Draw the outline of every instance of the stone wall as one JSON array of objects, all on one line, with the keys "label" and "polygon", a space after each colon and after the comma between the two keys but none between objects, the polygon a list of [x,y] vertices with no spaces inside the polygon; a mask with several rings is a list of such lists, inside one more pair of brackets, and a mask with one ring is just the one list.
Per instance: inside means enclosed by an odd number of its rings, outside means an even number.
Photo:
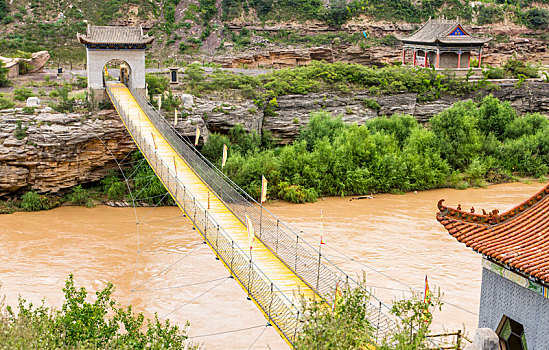
[{"label": "stone wall", "polygon": [[549,321],[549,299],[546,298],[488,270],[483,267],[479,320],[479,327],[484,327],[496,330],[504,315],[522,324],[524,327],[528,349],[546,349],[549,342],[549,333],[548,329]]}]

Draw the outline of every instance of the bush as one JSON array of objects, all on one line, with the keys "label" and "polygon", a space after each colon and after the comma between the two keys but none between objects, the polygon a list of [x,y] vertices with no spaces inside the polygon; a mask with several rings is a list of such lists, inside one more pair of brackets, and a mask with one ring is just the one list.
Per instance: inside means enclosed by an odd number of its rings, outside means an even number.
[{"label": "bush", "polygon": [[21,201],[21,208],[26,211],[33,211],[48,210],[54,208],[58,204],[52,200],[48,196],[38,194],[38,193],[33,191],[29,191],[22,196]]},{"label": "bush", "polygon": [[523,21],[528,28],[536,30],[541,30],[549,28],[549,10],[542,8],[532,8],[523,13]]},{"label": "bush", "polygon": [[[63,290],[65,299],[60,310],[50,309],[43,305],[36,307],[19,297],[18,312],[9,306],[0,312],[0,343],[7,348],[38,348],[73,349],[109,348],[134,349],[184,349],[186,337],[185,328],[181,329],[177,326],[171,325],[169,321],[161,322],[156,315],[152,320],[146,318],[141,314],[135,314],[130,306],[123,308],[112,296],[115,287],[110,283],[102,290],[95,292],[94,302],[88,302],[88,293],[85,288],[76,288],[72,273],[66,281]],[[192,350],[197,346],[191,345]]]},{"label": "bush", "polygon": [[169,84],[168,80],[164,77],[153,74],[146,74],[146,82],[148,90],[150,100],[152,100],[156,95],[164,93],[168,89],[169,85]]},{"label": "bush", "polygon": [[504,66],[505,71],[511,76],[517,78],[521,75],[527,78],[537,78],[539,75],[537,68],[524,62],[520,60],[509,59]]},{"label": "bush", "polygon": [[15,103],[11,100],[4,97],[0,95],[0,110],[5,109],[13,108],[15,105]]},{"label": "bush", "polygon": [[89,191],[86,190],[81,187],[81,185],[74,186],[71,192],[67,197],[68,201],[73,204],[76,205],[85,206],[89,208],[93,207],[93,200],[90,195]]},{"label": "bush", "polygon": [[[304,318],[303,331],[299,334],[295,345],[295,349],[324,349],[328,350],[345,349],[364,349],[377,348],[385,350],[394,349],[404,350],[413,349],[427,349],[430,345],[428,337],[433,318],[430,310],[439,309],[442,305],[440,293],[433,295],[425,303],[422,295],[415,293],[411,298],[395,302],[390,312],[397,316],[399,321],[396,328],[383,339],[377,339],[375,319],[371,319],[371,310],[377,307],[369,300],[371,295],[363,279],[356,288],[345,285],[337,289],[333,307],[329,307],[324,301],[302,301]],[[381,346],[372,346],[376,342]]]},{"label": "bush", "polygon": [[488,66],[489,67],[482,72],[484,76],[488,79],[503,79],[505,76],[505,70],[501,68],[496,67]]},{"label": "bush", "polygon": [[[8,70],[9,69],[5,68],[3,61],[0,61],[0,87],[2,87],[9,86],[11,83],[9,79],[7,78]],[[0,4],[3,3],[1,2],[6,0],[0,0]],[[0,10],[1,12],[1,7]]]},{"label": "bush", "polygon": [[20,88],[15,88],[13,92],[14,94],[14,99],[20,101],[25,101],[30,97],[35,96],[32,90],[28,88],[24,87],[18,87]]}]

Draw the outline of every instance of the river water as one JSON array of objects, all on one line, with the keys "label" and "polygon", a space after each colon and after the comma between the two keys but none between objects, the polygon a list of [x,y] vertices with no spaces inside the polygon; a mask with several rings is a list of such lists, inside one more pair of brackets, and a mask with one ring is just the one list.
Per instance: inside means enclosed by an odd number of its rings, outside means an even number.
[{"label": "river water", "polygon": [[[43,299],[47,305],[59,307],[62,302],[62,287],[69,273],[74,273],[77,284],[91,290],[102,289],[109,280],[117,287],[114,297],[123,304],[130,304],[150,318],[155,312],[181,325],[189,321],[188,335],[210,349],[247,349],[255,342],[253,349],[278,349],[287,347],[272,327],[265,327],[265,319],[234,280],[228,278],[227,272],[176,207],[140,208],[115,208],[99,206],[94,208],[64,207],[45,212],[21,213],[0,216],[0,295],[5,294],[7,304],[16,305],[18,295],[36,304]],[[315,245],[320,241],[320,210],[323,210],[324,242],[323,253],[344,270],[360,276],[365,272],[368,284],[379,298],[386,302],[410,295],[410,287],[422,290],[426,274],[431,288],[440,287],[444,295],[443,310],[435,314],[435,330],[465,328],[471,334],[476,327],[481,279],[480,256],[451,237],[435,219],[437,200],[446,198],[445,205],[489,210],[497,208],[503,211],[526,199],[544,186],[539,183],[515,183],[492,186],[484,189],[455,190],[445,189],[400,195],[382,194],[373,199],[327,198],[314,203],[298,205],[281,202],[266,205],[270,211],[293,224]]]}]

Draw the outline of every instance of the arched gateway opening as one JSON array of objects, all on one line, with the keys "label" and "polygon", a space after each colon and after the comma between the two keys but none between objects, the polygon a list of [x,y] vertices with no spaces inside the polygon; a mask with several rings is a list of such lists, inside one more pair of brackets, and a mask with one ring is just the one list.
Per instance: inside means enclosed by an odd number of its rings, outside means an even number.
[{"label": "arched gateway opening", "polygon": [[129,63],[123,60],[118,59],[114,59],[107,62],[103,67],[103,88],[108,81],[118,81],[128,86],[132,86],[132,69]]},{"label": "arched gateway opening", "polygon": [[88,89],[89,95],[93,97],[94,103],[102,102],[108,99],[105,90],[105,82],[112,78],[119,80],[130,87],[145,92],[146,85],[145,80],[145,50],[148,44],[152,43],[155,38],[144,35],[141,26],[88,26],[86,35],[77,34],[78,40],[86,46],[87,56],[87,67]]}]

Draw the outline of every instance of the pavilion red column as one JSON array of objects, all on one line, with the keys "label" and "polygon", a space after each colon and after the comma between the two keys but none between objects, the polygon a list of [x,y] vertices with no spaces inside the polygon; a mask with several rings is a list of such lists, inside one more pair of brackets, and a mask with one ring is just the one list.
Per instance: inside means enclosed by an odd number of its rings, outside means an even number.
[{"label": "pavilion red column", "polygon": [[481,68],[482,56],[482,52],[480,48],[479,50],[479,55],[478,64],[478,68]]},{"label": "pavilion red column", "polygon": [[405,48],[403,48],[402,55],[402,65],[405,65]]},{"label": "pavilion red column", "polygon": [[413,66],[416,66],[416,51],[414,48],[413,57]]},{"label": "pavilion red column", "polygon": [[461,49],[458,53],[458,60],[457,67],[458,69],[461,68]]},{"label": "pavilion red column", "polygon": [[427,67],[427,51],[424,51],[424,67]]},{"label": "pavilion red column", "polygon": [[470,68],[471,54],[471,52],[469,52],[468,60],[468,64],[467,68]]},{"label": "pavilion red column", "polygon": [[435,67],[438,69],[439,68],[440,56],[440,50],[437,49],[436,65]]}]

